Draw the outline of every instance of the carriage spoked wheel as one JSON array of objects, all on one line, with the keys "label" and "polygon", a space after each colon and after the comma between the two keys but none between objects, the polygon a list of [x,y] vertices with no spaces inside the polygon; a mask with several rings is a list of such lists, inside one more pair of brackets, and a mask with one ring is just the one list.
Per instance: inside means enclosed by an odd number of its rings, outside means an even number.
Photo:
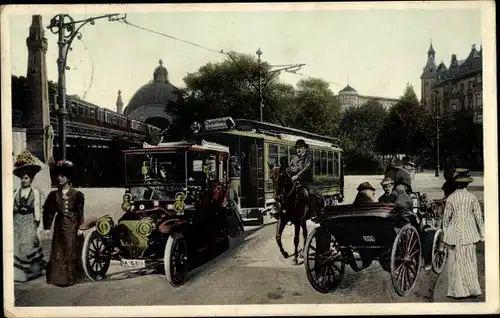
[{"label": "carriage spoked wheel", "polygon": [[402,296],[406,296],[411,293],[415,286],[417,278],[421,265],[421,244],[419,235],[416,229],[410,224],[406,224],[397,234],[392,247],[390,265],[391,278],[393,286],[398,295]]},{"label": "carriage spoked wheel", "polygon": [[307,278],[314,289],[321,293],[329,293],[336,289],[342,280],[345,269],[345,261],[340,251],[338,242],[325,227],[317,227],[312,230],[306,241],[304,253],[305,257],[304,261],[305,265]]},{"label": "carriage spoked wheel", "polygon": [[169,237],[166,244],[164,254],[164,263],[165,275],[170,284],[175,287],[180,286],[183,282],[187,274],[188,270],[188,260],[187,256],[188,254],[187,243],[182,234],[176,233],[172,233]]},{"label": "carriage spoked wheel", "polygon": [[444,267],[446,261],[447,255],[447,250],[443,240],[444,234],[443,229],[438,229],[434,235],[432,250],[432,269],[436,274],[440,274]]},{"label": "carriage spoked wheel", "polygon": [[109,268],[110,264],[111,256],[110,258],[111,251],[101,236],[95,230],[85,237],[84,243],[82,251],[82,263],[84,271],[86,275],[90,280],[94,281],[98,281],[103,280]]}]

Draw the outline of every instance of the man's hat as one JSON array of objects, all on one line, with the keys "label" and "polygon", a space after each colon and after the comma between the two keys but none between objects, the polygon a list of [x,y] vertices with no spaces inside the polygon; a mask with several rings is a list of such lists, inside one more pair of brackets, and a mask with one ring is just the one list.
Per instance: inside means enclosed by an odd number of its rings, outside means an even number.
[{"label": "man's hat", "polygon": [[455,182],[465,183],[469,183],[473,182],[473,178],[470,176],[470,172],[468,169],[464,168],[457,168],[456,167],[454,176],[453,178]]},{"label": "man's hat", "polygon": [[376,191],[374,187],[368,182],[364,182],[362,183],[358,186],[357,190],[360,191],[368,189],[375,191]]},{"label": "man's hat", "polygon": [[55,170],[57,174],[60,174],[70,178],[72,178],[74,173],[74,166],[72,162],[67,160],[60,160],[56,165]]},{"label": "man's hat", "polygon": [[309,147],[306,142],[302,139],[298,139],[295,144],[294,148],[298,148],[302,147],[309,148]]},{"label": "man's hat", "polygon": [[391,178],[387,177],[385,178],[384,178],[382,182],[380,184],[383,186],[389,184],[393,184],[394,182]]},{"label": "man's hat", "polygon": [[15,169],[13,170],[13,174],[18,177],[21,178],[26,174],[33,176],[41,170],[41,166],[37,164],[37,159],[27,150],[23,150],[17,157],[14,165]]},{"label": "man's hat", "polygon": [[236,161],[236,156],[230,156],[229,161]]}]

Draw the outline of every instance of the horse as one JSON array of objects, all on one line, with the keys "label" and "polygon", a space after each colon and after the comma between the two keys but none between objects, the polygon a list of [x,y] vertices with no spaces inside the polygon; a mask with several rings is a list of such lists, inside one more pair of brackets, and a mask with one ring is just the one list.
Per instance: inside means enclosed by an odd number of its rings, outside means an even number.
[{"label": "horse", "polygon": [[[284,250],[281,238],[285,227],[290,221],[294,226],[295,231],[294,236],[294,242],[295,250],[293,255],[295,264],[298,265],[298,260],[299,252],[298,247],[300,239],[300,228],[302,228],[304,243],[308,235],[306,221],[311,218],[308,202],[306,198],[297,199],[298,183],[292,181],[289,172],[282,166],[274,166],[268,163],[274,190],[276,212],[273,216],[278,220],[277,225],[275,238],[281,253],[285,259],[291,256]],[[303,258],[303,249],[299,254]]]}]

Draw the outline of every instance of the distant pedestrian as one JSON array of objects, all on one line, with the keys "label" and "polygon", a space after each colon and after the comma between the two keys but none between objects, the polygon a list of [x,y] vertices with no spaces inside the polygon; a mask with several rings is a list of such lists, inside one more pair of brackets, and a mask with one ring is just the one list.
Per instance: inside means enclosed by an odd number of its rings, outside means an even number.
[{"label": "distant pedestrian", "polygon": [[394,183],[392,179],[390,178],[384,178],[384,179],[381,183],[381,185],[384,191],[384,193],[383,195],[379,197],[378,202],[381,203],[390,203],[394,201],[394,200],[391,199],[391,195],[393,191]]},{"label": "distant pedestrian", "polygon": [[32,185],[33,180],[36,174],[41,170],[41,166],[36,164],[36,158],[29,151],[25,150],[17,157],[13,174],[21,179],[21,185],[14,190],[14,205],[13,209],[14,229],[14,281],[19,282],[25,282],[41,276],[45,267],[44,255],[42,250],[39,228],[41,213],[41,206],[43,202],[43,193]]},{"label": "distant pedestrian", "polygon": [[352,205],[369,204],[374,203],[374,198],[376,190],[375,189],[369,182],[364,182],[359,185],[357,189],[358,193]]},{"label": "distant pedestrian", "polygon": [[454,179],[456,190],[447,198],[444,214],[443,224],[444,236],[443,241],[448,245],[448,276],[449,280],[447,293],[447,297],[458,298],[472,297],[481,295],[481,290],[478,278],[478,271],[476,249],[476,244],[480,241],[484,241],[484,223],[481,208],[477,197],[471,193],[467,191],[467,187],[473,180],[470,176],[468,169],[460,169],[456,168]]},{"label": "distant pedestrian", "polygon": [[84,196],[82,192],[76,190],[71,186],[71,182],[74,172],[74,165],[69,161],[59,161],[56,167],[56,173],[58,174],[59,188],[49,194],[44,205],[43,225],[48,235],[50,232],[51,224],[55,217],[53,238],[52,243],[51,255],[47,269],[47,283],[62,287],[74,285],[83,275],[83,268],[81,262],[81,252],[83,240],[82,232],[78,229],[84,220]]}]

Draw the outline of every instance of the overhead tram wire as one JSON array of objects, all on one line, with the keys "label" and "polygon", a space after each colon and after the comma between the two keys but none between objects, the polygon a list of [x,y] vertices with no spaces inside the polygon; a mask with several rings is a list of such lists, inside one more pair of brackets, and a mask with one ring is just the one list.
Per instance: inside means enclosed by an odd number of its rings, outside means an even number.
[{"label": "overhead tram wire", "polygon": [[[316,77],[314,77],[303,74],[296,71],[287,71],[285,72],[289,73],[305,77],[311,79],[319,79]],[[344,85],[340,84],[334,82],[323,80],[325,82],[336,86],[341,87]]]},{"label": "overhead tram wire", "polygon": [[[223,50],[218,50],[214,49],[185,40],[160,32],[149,29],[129,22],[128,22],[127,18],[119,21],[133,27],[165,37],[201,48],[206,50],[212,52],[225,55],[229,57],[238,67],[242,72],[247,80],[252,86],[257,92],[258,90],[255,84],[251,81],[249,77],[239,63],[228,53]],[[263,92],[263,98],[265,102],[272,111],[273,114],[279,121],[283,126],[287,126],[284,122],[279,116],[274,108],[269,102],[265,94]],[[242,53],[234,52],[240,54]]]}]

